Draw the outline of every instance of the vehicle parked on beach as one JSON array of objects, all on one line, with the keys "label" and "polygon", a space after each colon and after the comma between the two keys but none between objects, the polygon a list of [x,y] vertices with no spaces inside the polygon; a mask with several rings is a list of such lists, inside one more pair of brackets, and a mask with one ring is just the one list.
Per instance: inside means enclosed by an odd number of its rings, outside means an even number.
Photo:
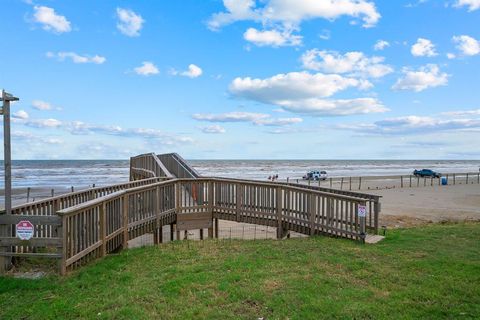
[{"label": "vehicle parked on beach", "polygon": [[328,176],[326,171],[309,171],[305,176],[304,174],[303,179],[306,180],[325,180],[329,177]]},{"label": "vehicle parked on beach", "polygon": [[421,170],[414,170],[413,173],[414,176],[423,177],[441,178],[441,173],[436,172],[430,169],[423,169]]}]

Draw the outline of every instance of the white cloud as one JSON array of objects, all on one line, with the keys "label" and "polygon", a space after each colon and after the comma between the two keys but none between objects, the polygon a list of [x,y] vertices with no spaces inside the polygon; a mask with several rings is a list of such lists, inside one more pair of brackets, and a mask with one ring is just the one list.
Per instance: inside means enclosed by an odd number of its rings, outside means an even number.
[{"label": "white cloud", "polygon": [[214,30],[231,23],[243,20],[253,20],[264,24],[271,25],[281,23],[284,27],[298,26],[302,21],[319,18],[330,20],[334,20],[342,16],[347,16],[362,19],[364,27],[371,27],[375,25],[381,17],[377,10],[373,2],[362,0],[336,0],[322,1],[300,0],[270,0],[259,2],[266,4],[262,7],[257,7],[257,2],[253,0],[223,0],[226,11],[214,14],[208,22],[208,26]]},{"label": "white cloud", "polygon": [[25,120],[29,118],[29,116],[27,112],[23,110],[19,110],[19,111],[13,113],[12,116],[14,118],[18,119]]},{"label": "white cloud", "polygon": [[211,125],[209,126],[201,127],[202,132],[210,134],[221,134],[226,132],[226,130],[222,127],[218,125]]},{"label": "white cloud", "polygon": [[47,102],[39,100],[34,100],[32,103],[32,105],[35,109],[40,110],[51,110],[52,108],[51,104],[50,104]]},{"label": "white cloud", "polygon": [[390,43],[387,41],[383,40],[379,40],[375,43],[374,48],[375,51],[380,51],[385,49],[386,48],[390,46]]},{"label": "white cloud", "polygon": [[121,8],[117,8],[116,11],[118,20],[117,27],[120,32],[127,36],[131,37],[135,37],[140,35],[140,31],[145,21],[142,17],[131,10]]},{"label": "white cloud", "polygon": [[285,126],[299,123],[303,122],[303,119],[298,117],[292,117],[290,118],[278,118],[260,119],[254,122],[254,124],[268,126]]},{"label": "white cloud", "polygon": [[287,30],[282,32],[278,30],[266,30],[260,31],[254,28],[249,28],[244,34],[244,39],[248,41],[253,43],[258,46],[270,46],[274,47],[287,46],[296,46],[302,44],[302,37],[298,35],[293,35],[291,30]]},{"label": "white cloud", "polygon": [[[124,128],[114,125],[96,125],[78,121],[63,122],[55,119],[22,119],[18,122],[28,127],[40,129],[60,129],[75,135],[89,135],[98,134],[123,137],[132,138],[139,138],[146,139],[150,145],[151,142],[160,145],[174,146],[173,145],[193,143],[194,139],[187,136],[168,133],[157,129],[143,128]],[[52,143],[56,143],[52,139]]]},{"label": "white cloud", "polygon": [[55,53],[51,52],[47,52],[46,55],[49,58],[56,58],[60,61],[63,61],[67,59],[71,59],[72,62],[79,64],[87,63],[102,64],[106,61],[106,58],[102,56],[96,55],[92,56],[86,55],[80,55],[74,52],[61,52]]},{"label": "white cloud", "polygon": [[428,88],[431,88],[439,86],[445,86],[448,82],[448,76],[446,73],[442,73],[437,65],[433,64],[429,64],[421,67],[416,71],[409,68],[404,68],[402,72],[405,75],[396,82],[391,89],[398,90],[412,90],[418,92],[422,91]]},{"label": "white cloud", "polygon": [[303,114],[308,114],[314,116],[322,116],[345,115],[384,112],[388,110],[381,102],[373,98],[340,99],[334,100],[323,99],[341,91],[350,88],[366,89],[373,85],[368,81],[345,77],[335,74],[330,74],[326,75],[321,73],[311,74],[307,72],[292,72],[287,74],[280,74],[265,79],[239,78],[234,79],[229,88],[230,91],[234,96],[251,100],[258,102],[275,105],[292,112]]},{"label": "white cloud", "polygon": [[271,117],[267,114],[247,112],[228,112],[230,113],[214,114],[193,114],[192,117],[197,120],[212,122],[252,122]]},{"label": "white cloud", "polygon": [[422,38],[418,38],[416,43],[411,47],[411,53],[413,56],[422,57],[420,56],[432,57],[437,55],[436,51],[435,50],[435,46],[430,40]]},{"label": "white cloud", "polygon": [[480,41],[479,41],[474,38],[467,35],[462,35],[460,36],[455,36],[452,38],[453,42],[457,44],[456,47],[463,55],[467,56],[471,56],[475,55],[480,54]]},{"label": "white cloud", "polygon": [[64,142],[63,140],[58,138],[50,137],[39,136],[38,134],[34,134],[30,132],[20,131],[13,131],[11,135],[13,139],[20,140],[23,142],[30,143],[55,144],[61,144]]},{"label": "white cloud", "polygon": [[50,103],[40,100],[33,100],[32,103],[32,107],[37,110],[43,111],[52,110],[54,109],[59,111],[63,109],[60,107],[55,107],[50,104]]},{"label": "white cloud", "polygon": [[476,115],[480,116],[480,109],[476,109],[472,110],[461,110],[455,111],[443,112],[442,115],[451,116],[457,116],[455,117],[461,116],[459,117],[468,116]]},{"label": "white cloud", "polygon": [[412,115],[403,117],[390,118],[369,124],[362,124],[340,125],[338,128],[378,135],[393,134],[409,134],[456,130],[475,130],[480,128],[480,119],[446,119],[431,117],[425,117]]},{"label": "white cloud", "polygon": [[140,74],[138,75],[148,76],[158,74],[159,72],[158,68],[152,62],[144,61],[142,64],[142,66],[134,68],[135,73]]},{"label": "white cloud", "polygon": [[78,135],[100,134],[125,137],[137,138],[141,138],[149,140],[154,139],[156,143],[163,145],[174,145],[182,143],[191,143],[195,141],[191,137],[167,133],[157,129],[143,128],[124,128],[114,125],[94,125],[78,121],[72,121],[74,122],[65,123],[63,128],[73,134]]},{"label": "white cloud", "polygon": [[319,35],[320,38],[324,40],[329,40],[331,38],[331,34],[330,30],[326,29],[323,29],[321,33]]},{"label": "white cloud", "polygon": [[310,99],[288,100],[283,100],[278,104],[287,111],[314,116],[343,116],[359,114],[380,113],[388,111],[388,109],[378,100],[374,98],[339,99],[328,99],[308,98]]},{"label": "white cloud", "polygon": [[191,78],[195,78],[199,77],[203,74],[203,70],[201,68],[194,64],[190,64],[188,67],[188,70],[181,72],[178,71],[174,69],[173,69],[169,72],[173,75],[178,75],[187,77]]},{"label": "white cloud", "polygon": [[60,15],[56,14],[54,9],[49,7],[41,6],[34,6],[34,21],[41,24],[44,30],[51,31],[55,33],[59,33],[70,32],[71,30],[70,22],[66,18],[65,16]]},{"label": "white cloud", "polygon": [[255,125],[266,126],[286,126],[299,123],[303,121],[303,119],[297,117],[285,118],[272,118],[269,114],[246,112],[227,112],[229,113],[213,114],[193,114],[192,116],[195,120],[211,122],[219,122],[223,123],[230,122],[249,122]]},{"label": "white cloud", "polygon": [[352,87],[363,89],[371,87],[371,83],[365,80],[360,80],[339,75],[333,74],[324,74],[320,73],[312,74],[308,72],[291,72],[286,74],[278,74],[269,78],[263,79],[258,79],[248,77],[244,78],[235,78],[229,87],[230,92],[236,96],[253,100],[269,104],[278,104],[283,100],[288,99],[304,99],[314,97],[327,97],[331,96],[339,91]]},{"label": "white cloud", "polygon": [[208,22],[209,29],[216,30],[225,25],[232,23],[236,21],[247,20],[251,19],[256,20],[260,18],[259,14],[253,10],[255,6],[255,0],[224,0],[223,3],[227,11],[225,12],[215,13]]},{"label": "white cloud", "polygon": [[474,11],[480,8],[480,0],[457,0],[455,4],[456,7],[461,7],[466,6],[468,7],[468,11]]},{"label": "white cloud", "polygon": [[456,57],[456,55],[452,53],[447,53],[446,55],[448,59],[455,59]]},{"label": "white cloud", "polygon": [[32,127],[39,128],[57,128],[61,126],[62,126],[62,122],[58,120],[54,119],[33,119],[35,120],[30,120],[26,122],[25,121],[25,125]]},{"label": "white cloud", "polygon": [[304,68],[317,71],[321,71],[329,73],[348,73],[355,76],[379,78],[393,72],[393,68],[388,65],[382,64],[385,58],[376,56],[368,58],[363,52],[348,52],[342,55],[334,51],[321,51],[317,49],[312,49],[304,53],[301,58]]}]

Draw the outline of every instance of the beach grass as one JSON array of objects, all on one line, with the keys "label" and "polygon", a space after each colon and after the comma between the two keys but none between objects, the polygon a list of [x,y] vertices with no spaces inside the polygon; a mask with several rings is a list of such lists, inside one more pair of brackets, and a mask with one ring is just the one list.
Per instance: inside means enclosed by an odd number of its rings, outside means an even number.
[{"label": "beach grass", "polygon": [[210,240],[203,242],[177,242],[159,246],[127,250],[89,265],[65,277],[52,276],[36,280],[20,279],[9,277],[0,277],[0,319],[71,319],[76,318],[99,319],[204,319],[322,319],[342,318],[353,319],[415,319],[419,318],[438,319],[444,318],[471,319],[480,317],[480,223],[460,223],[456,224],[438,224],[406,229],[389,230],[385,240],[375,245],[362,245],[353,241],[323,237],[283,240],[240,241],[230,240]]}]

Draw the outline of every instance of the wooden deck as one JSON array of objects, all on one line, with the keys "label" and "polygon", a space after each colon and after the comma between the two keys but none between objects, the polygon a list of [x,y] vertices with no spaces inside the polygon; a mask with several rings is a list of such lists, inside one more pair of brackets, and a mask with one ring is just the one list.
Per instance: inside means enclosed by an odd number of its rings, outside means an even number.
[{"label": "wooden deck", "polygon": [[[11,216],[0,215],[0,225],[8,225],[11,236],[0,238],[0,246],[4,249],[0,254],[10,257],[42,256],[59,259],[60,270],[63,274],[93,260],[126,247],[132,239],[152,234],[154,243],[161,243],[165,235],[164,227],[168,226],[170,240],[181,238],[180,233],[199,229],[201,240],[205,237],[218,237],[218,220],[224,220],[276,228],[277,238],[282,238],[290,231],[306,235],[327,235],[365,241],[368,232],[376,235],[378,228],[378,217],[380,209],[379,197],[366,194],[281,183],[267,183],[256,181],[202,177],[177,154],[163,155],[159,157],[152,153],[131,158],[130,183],[74,193],[16,207]],[[22,220],[29,220],[35,224],[35,234],[32,240],[22,241],[15,237],[15,224]],[[367,206],[366,218],[358,215],[358,206]]]}]

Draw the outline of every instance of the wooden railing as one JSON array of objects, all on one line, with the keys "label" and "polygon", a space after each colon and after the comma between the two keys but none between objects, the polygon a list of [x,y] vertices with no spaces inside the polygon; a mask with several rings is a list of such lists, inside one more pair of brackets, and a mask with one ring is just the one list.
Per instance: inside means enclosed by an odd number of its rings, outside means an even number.
[{"label": "wooden railing", "polygon": [[[132,182],[111,186],[88,189],[14,207],[11,215],[0,215],[0,227],[8,228],[8,237],[0,236],[0,256],[60,258],[62,274],[89,261],[126,247],[129,240],[148,234],[154,234],[154,243],[162,242],[162,226],[170,225],[171,241],[175,230],[179,239],[180,231],[199,229],[201,239],[206,228],[210,237],[218,234],[218,219],[276,227],[278,238],[283,238],[290,231],[311,235],[322,234],[360,240],[365,239],[367,229],[376,233],[380,208],[379,197],[355,192],[292,184],[216,178],[203,178],[177,154],[156,155],[152,153],[131,158],[130,174]],[[25,242],[15,237],[15,224],[22,220],[28,220],[36,226],[33,238]],[[366,217],[358,216],[359,205],[368,207]],[[173,175],[180,178],[172,179]]]},{"label": "wooden railing", "polygon": [[[45,199],[20,205],[12,208],[12,214],[7,216],[4,212],[0,212],[0,226],[7,230],[7,237],[0,237],[0,256],[10,256],[25,257],[34,256],[58,258],[62,257],[61,252],[52,249],[63,247],[61,231],[62,221],[57,214],[58,211],[67,208],[71,208],[91,201],[119,191],[144,186],[165,180],[167,178],[153,178],[151,179],[139,180],[121,184],[92,188]],[[15,230],[15,225],[22,220],[28,220],[33,224],[35,229],[32,241],[22,241],[16,237]]]},{"label": "wooden railing", "polygon": [[153,152],[152,153],[144,154],[134,157],[130,158],[130,181],[149,178],[154,177],[162,177],[171,178],[175,177],[166,167]]},{"label": "wooden railing", "polygon": [[[365,237],[365,220],[357,215],[358,206],[367,204],[365,199],[294,186],[269,183],[210,178],[199,179],[173,179],[114,192],[83,203],[59,210],[52,216],[28,216],[27,218],[35,222],[38,231],[32,240],[23,242],[15,238],[15,234],[9,239],[3,239],[3,245],[37,247],[41,245],[47,248],[54,247],[58,249],[43,256],[53,258],[61,258],[61,273],[72,270],[89,261],[126,247],[129,240],[153,232],[155,243],[162,242],[162,226],[171,225],[171,231],[202,229],[209,229],[209,235],[213,237],[213,219],[219,219],[277,227],[277,237],[282,238],[288,230],[308,235],[323,234],[361,240]],[[53,233],[42,234],[44,228],[55,228]],[[35,254],[25,252],[26,256]],[[15,255],[23,256],[18,251]]]},{"label": "wooden railing", "polygon": [[376,195],[352,191],[333,189],[311,185],[310,186],[301,184],[291,184],[287,183],[287,185],[292,185],[300,188],[304,188],[326,192],[341,195],[364,199],[366,202],[367,209],[366,222],[366,226],[367,230],[371,231],[375,234],[379,233],[378,232],[379,224],[379,220],[378,220],[381,208],[380,199],[383,197]]},{"label": "wooden railing", "polygon": [[107,196],[73,207],[58,211],[58,215],[62,218],[63,232],[62,230],[63,245],[61,269],[62,274],[87,262],[127,246],[127,241],[142,235],[155,232],[162,225],[173,223],[175,219],[174,182],[167,181],[162,183],[139,187],[113,193]]},{"label": "wooden railing", "polygon": [[158,158],[173,175],[178,178],[199,178],[200,174],[184,160],[181,156],[176,153],[170,153],[168,154],[163,154],[157,155]]}]

